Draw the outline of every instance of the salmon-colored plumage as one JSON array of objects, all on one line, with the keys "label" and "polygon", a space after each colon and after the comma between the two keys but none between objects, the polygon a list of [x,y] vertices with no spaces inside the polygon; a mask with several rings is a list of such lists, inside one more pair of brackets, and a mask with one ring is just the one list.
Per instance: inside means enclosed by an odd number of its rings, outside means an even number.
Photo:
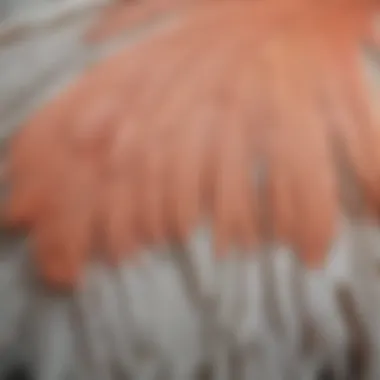
[{"label": "salmon-colored plumage", "polygon": [[329,247],[341,214],[345,212],[341,198],[341,169],[338,163],[342,157],[352,170],[363,193],[369,215],[377,212],[380,199],[380,131],[360,60],[361,42],[372,41],[370,18],[373,10],[372,3],[333,1],[271,1],[223,0],[190,6],[183,14],[179,24],[100,63],[31,119],[13,141],[9,170],[11,189],[9,216],[13,223],[23,223],[31,233],[38,267],[45,278],[55,284],[73,284],[79,277],[84,266],[94,253],[114,263],[148,245],[185,242],[197,226],[204,223],[212,225],[216,255],[224,256],[232,246],[243,247],[247,253],[253,251],[261,244],[275,242],[291,244],[310,268],[320,265]]},{"label": "salmon-colored plumage", "polygon": [[126,1],[122,0],[108,6],[90,29],[87,35],[88,41],[98,42],[114,37],[123,32],[130,29],[165,16],[172,12],[185,8],[190,4],[195,3],[196,0],[140,0]]}]

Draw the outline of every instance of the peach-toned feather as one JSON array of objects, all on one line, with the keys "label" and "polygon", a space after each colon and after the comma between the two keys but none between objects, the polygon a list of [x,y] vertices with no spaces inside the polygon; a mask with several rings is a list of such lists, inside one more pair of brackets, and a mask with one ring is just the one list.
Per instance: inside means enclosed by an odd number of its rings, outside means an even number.
[{"label": "peach-toned feather", "polygon": [[114,37],[125,31],[130,29],[166,16],[171,12],[185,8],[190,4],[195,3],[196,0],[121,0],[107,6],[100,16],[91,27],[86,36],[89,41],[94,42],[100,42],[106,39]]},{"label": "peach-toned feather", "polygon": [[186,242],[198,224],[208,223],[213,227],[215,254],[224,256],[234,245],[252,252],[261,244],[277,242],[291,244],[309,267],[321,265],[334,235],[343,206],[340,196],[341,179],[337,156],[343,155],[351,168],[362,191],[370,215],[376,214],[380,199],[380,135],[360,61],[361,43],[372,39],[370,23],[374,8],[371,2],[346,2],[344,10],[342,1],[319,2],[296,0],[278,3],[274,1],[225,0],[189,6],[182,15],[183,23],[108,59],[92,69],[30,120],[13,142],[9,167],[11,190],[9,217],[13,223],[23,223],[30,232],[36,254],[37,266],[44,278],[54,284],[73,285],[94,253],[115,265],[126,255],[135,255],[143,246]]}]

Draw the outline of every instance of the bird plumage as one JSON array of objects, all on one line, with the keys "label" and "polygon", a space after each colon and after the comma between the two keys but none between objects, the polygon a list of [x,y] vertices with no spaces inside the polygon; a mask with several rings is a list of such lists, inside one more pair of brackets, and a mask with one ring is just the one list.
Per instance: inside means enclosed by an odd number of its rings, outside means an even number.
[{"label": "bird plumage", "polygon": [[[31,117],[12,140],[7,171],[10,187],[7,220],[13,225],[22,225],[30,235],[31,263],[44,285],[30,284],[43,306],[43,317],[50,321],[45,330],[38,324],[31,329],[41,342],[39,378],[52,380],[52,362],[56,371],[70,361],[70,349],[58,352],[58,336],[79,341],[75,347],[78,378],[116,379],[115,370],[138,379],[155,378],[184,379],[199,378],[198,369],[211,365],[212,379],[315,379],[318,367],[328,362],[339,377],[347,373],[344,349],[361,341],[369,361],[363,379],[375,380],[378,368],[374,363],[379,349],[376,301],[378,296],[375,267],[378,236],[379,172],[377,95],[365,64],[367,47],[377,47],[374,19],[378,7],[377,2],[292,0],[280,2],[274,1],[223,0],[189,3],[177,16],[174,23],[97,64]],[[43,359],[47,353],[56,354],[47,364]],[[233,353],[240,358],[240,365],[232,364]],[[69,290],[61,300],[57,290]]]},{"label": "bird plumage", "polygon": [[285,5],[281,8],[274,2],[223,1],[197,5],[188,10],[180,24],[101,63],[31,119],[13,143],[10,169],[12,192],[10,204],[12,217],[27,222],[41,270],[54,280],[73,282],[92,251],[98,247],[112,260],[145,244],[184,243],[197,225],[206,219],[213,227],[216,254],[221,255],[233,246],[249,251],[269,241],[290,244],[308,265],[320,265],[336,232],[339,217],[347,212],[341,204],[339,158],[349,166],[361,189],[366,208],[376,213],[379,194],[377,144],[380,138],[374,108],[361,67],[360,42],[366,36],[365,10],[353,5],[336,21],[341,8],[334,3],[325,6]]}]

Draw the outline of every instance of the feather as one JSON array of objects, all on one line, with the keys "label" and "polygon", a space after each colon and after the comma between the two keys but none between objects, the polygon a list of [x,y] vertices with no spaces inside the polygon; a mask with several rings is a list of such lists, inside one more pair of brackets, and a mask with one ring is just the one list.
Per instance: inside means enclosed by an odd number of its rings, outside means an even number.
[{"label": "feather", "polygon": [[[361,187],[369,218],[377,213],[380,197],[378,182],[378,146],[380,137],[367,86],[359,62],[361,42],[373,38],[370,23],[375,7],[372,3],[349,2],[344,13],[340,0],[325,3],[295,0],[278,5],[272,2],[225,1],[190,5],[178,25],[119,53],[94,67],[55,100],[42,109],[20,132],[12,144],[10,159],[10,181],[12,189],[8,216],[12,223],[24,223],[34,241],[36,262],[42,276],[51,284],[70,286],[79,280],[86,264],[96,252],[104,252],[103,259],[117,264],[124,255],[134,255],[139,247],[187,242],[192,232],[206,219],[212,224],[215,253],[221,255],[235,245],[250,251],[259,244],[271,242],[290,244],[309,268],[322,265],[336,232],[338,220],[345,211],[340,196],[341,179],[337,162],[337,152],[343,152]],[[259,171],[265,172],[260,179],[256,178]]]}]

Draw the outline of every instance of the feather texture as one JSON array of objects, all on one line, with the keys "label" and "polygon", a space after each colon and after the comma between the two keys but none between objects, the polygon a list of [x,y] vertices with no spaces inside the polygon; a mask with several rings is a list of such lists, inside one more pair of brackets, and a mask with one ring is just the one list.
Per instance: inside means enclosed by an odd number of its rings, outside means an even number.
[{"label": "feather texture", "polygon": [[192,5],[183,13],[179,24],[100,63],[32,118],[13,141],[9,165],[11,192],[8,216],[13,224],[23,223],[31,234],[37,266],[45,279],[52,284],[67,286],[75,283],[94,254],[103,252],[101,259],[117,264],[126,255],[134,255],[140,247],[187,242],[195,228],[206,220],[212,224],[215,255],[222,256],[233,246],[248,252],[260,245],[277,242],[292,246],[306,265],[313,268],[322,265],[333,238],[341,214],[347,213],[340,196],[341,176],[337,159],[343,155],[359,184],[366,207],[365,218],[376,217],[380,199],[380,159],[379,155],[380,131],[360,60],[361,42],[372,41],[371,18],[375,7],[370,3],[347,3],[344,13],[339,0],[326,4],[293,0],[279,5],[274,2],[226,1]]}]

